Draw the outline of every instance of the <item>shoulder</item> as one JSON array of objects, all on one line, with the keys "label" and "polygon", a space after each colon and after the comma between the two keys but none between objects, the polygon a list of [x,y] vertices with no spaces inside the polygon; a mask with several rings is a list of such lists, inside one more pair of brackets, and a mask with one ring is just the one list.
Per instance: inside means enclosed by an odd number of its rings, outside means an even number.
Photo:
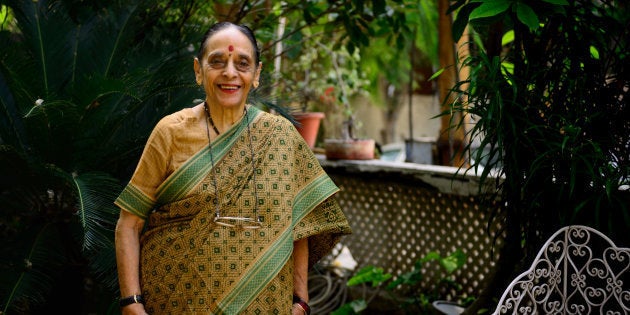
[{"label": "shoulder", "polygon": [[295,130],[294,126],[289,120],[284,117],[280,115],[272,114],[262,110],[256,109],[258,113],[257,123],[260,127],[265,128],[269,128],[277,130],[280,129]]},{"label": "shoulder", "polygon": [[[267,137],[272,138],[281,143],[288,144],[293,147],[300,149],[308,147],[304,139],[300,134],[293,123],[283,116],[262,111],[263,110],[259,110],[254,126],[259,132]],[[312,151],[309,148],[308,152],[312,155]]]},{"label": "shoulder", "polygon": [[185,108],[178,111],[163,117],[156,125],[153,132],[164,133],[170,133],[175,132],[184,128],[189,128],[189,126],[196,124],[198,119],[194,108]]}]

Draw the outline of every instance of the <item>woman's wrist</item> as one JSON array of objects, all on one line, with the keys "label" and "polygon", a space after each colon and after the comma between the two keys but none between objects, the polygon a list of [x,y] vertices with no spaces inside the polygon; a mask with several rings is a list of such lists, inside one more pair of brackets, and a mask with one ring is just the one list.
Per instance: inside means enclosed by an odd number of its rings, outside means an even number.
[{"label": "woman's wrist", "polygon": [[124,307],[129,305],[137,303],[144,304],[145,302],[143,296],[140,294],[135,294],[133,295],[121,298],[120,299],[119,303],[120,307]]},{"label": "woman's wrist", "polygon": [[296,305],[302,309],[305,315],[310,315],[311,311],[310,307],[307,302],[302,299],[298,296],[297,295],[293,295],[293,305]]}]

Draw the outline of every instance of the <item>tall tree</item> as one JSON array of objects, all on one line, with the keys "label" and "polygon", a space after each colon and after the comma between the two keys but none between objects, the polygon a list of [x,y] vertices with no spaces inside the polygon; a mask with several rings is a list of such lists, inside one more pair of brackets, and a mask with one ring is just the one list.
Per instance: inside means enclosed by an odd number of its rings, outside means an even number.
[{"label": "tall tree", "polygon": [[437,80],[438,92],[440,104],[444,104],[443,109],[444,113],[440,116],[441,126],[437,142],[439,160],[439,164],[459,167],[464,166],[465,129],[466,124],[460,124],[458,129],[453,127],[453,122],[459,122],[463,119],[460,112],[450,110],[449,106],[454,100],[450,89],[458,83],[458,64],[455,57],[456,53],[456,47],[452,35],[452,16],[449,11],[449,0],[438,0],[438,10],[439,14],[438,25],[438,30],[439,38],[438,42],[439,54],[439,61],[442,71]]}]

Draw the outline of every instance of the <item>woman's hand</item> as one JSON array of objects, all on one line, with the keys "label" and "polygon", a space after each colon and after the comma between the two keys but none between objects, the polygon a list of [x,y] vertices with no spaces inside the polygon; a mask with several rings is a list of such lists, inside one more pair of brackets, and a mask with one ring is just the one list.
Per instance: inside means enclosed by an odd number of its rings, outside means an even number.
[{"label": "woman's hand", "polygon": [[306,315],[306,313],[302,308],[301,306],[297,304],[293,304],[292,309],[292,315]]}]

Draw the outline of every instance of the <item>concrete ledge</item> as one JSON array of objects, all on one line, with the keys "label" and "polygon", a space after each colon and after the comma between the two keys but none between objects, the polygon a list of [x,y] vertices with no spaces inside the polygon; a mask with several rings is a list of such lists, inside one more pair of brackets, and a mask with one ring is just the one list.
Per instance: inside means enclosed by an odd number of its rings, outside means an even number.
[{"label": "concrete ledge", "polygon": [[[443,193],[453,194],[463,196],[478,195],[480,177],[473,174],[473,170],[468,171],[454,167],[401,162],[397,162],[377,160],[327,160],[324,155],[316,155],[321,165],[326,171],[335,172],[342,170],[346,172],[355,173],[372,173],[375,175],[389,178],[397,176],[410,177],[434,188]],[[492,189],[492,182],[487,183],[485,189]],[[494,177],[488,178],[491,182]]]}]

